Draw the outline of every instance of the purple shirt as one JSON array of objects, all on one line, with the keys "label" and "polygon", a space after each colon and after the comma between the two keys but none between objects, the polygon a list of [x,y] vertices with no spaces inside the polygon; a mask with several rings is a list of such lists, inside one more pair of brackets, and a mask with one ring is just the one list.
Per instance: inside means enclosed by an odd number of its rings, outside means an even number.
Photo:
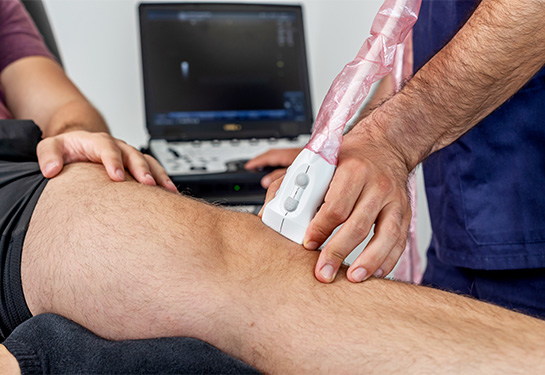
[{"label": "purple shirt", "polygon": [[[54,58],[45,45],[41,36],[33,22],[23,6],[19,0],[0,0],[0,73],[10,64],[19,59],[29,56],[44,56]],[[0,119],[13,118],[6,106],[4,95],[0,91]]]}]

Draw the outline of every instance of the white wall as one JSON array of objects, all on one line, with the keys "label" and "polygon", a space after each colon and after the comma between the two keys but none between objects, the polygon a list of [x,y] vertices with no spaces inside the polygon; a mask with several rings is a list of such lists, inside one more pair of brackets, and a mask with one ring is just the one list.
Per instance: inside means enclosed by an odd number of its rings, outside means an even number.
[{"label": "white wall", "polygon": [[[44,0],[67,73],[83,92],[104,115],[114,135],[137,147],[145,145],[148,140],[145,127],[140,65],[139,37],[136,0]],[[316,113],[332,81],[346,63],[352,60],[369,33],[371,23],[382,1],[376,0],[302,0],[305,18],[307,47],[309,56],[311,88],[314,112]],[[423,191],[420,187],[419,209],[421,225],[419,231],[420,246],[423,250],[429,241],[430,232]],[[255,1],[265,3],[290,3],[283,1]]]}]

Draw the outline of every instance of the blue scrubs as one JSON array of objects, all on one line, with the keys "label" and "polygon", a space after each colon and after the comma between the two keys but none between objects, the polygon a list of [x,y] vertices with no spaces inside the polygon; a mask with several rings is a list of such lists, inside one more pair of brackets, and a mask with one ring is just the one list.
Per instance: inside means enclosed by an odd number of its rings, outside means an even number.
[{"label": "blue scrubs", "polygon": [[[456,142],[430,156],[424,163],[425,182],[433,234],[428,254],[428,264],[423,283],[467,294],[514,309],[545,317],[545,69],[542,69],[516,94]],[[420,67],[446,44],[471,15],[478,2],[474,0],[423,0],[420,16],[414,28],[414,67]]]}]

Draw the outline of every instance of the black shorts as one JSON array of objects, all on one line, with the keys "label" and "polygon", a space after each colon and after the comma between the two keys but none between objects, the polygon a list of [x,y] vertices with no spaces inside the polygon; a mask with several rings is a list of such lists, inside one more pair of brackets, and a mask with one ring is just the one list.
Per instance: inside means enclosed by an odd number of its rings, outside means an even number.
[{"label": "black shorts", "polygon": [[0,230],[1,234],[0,245],[0,343],[20,324],[32,316],[24,299],[21,277],[21,259],[23,244],[32,214],[39,198],[48,181],[41,173],[37,162],[36,149],[42,135],[38,127],[31,121],[9,120],[0,120]]}]

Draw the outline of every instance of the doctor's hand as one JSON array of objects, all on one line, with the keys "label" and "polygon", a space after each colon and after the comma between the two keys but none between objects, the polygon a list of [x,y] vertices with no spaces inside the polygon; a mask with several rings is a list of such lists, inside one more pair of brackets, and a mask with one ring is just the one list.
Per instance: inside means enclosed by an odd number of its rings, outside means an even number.
[{"label": "doctor's hand", "polygon": [[285,168],[279,168],[264,176],[261,181],[261,185],[266,189],[270,187],[271,183],[278,179],[284,175],[288,166],[290,166],[302,149],[300,148],[289,148],[287,149],[272,149],[256,157],[245,164],[245,168],[249,170],[252,169],[257,169],[271,166],[272,167],[287,167]]},{"label": "doctor's hand", "polygon": [[90,162],[103,164],[109,177],[114,181],[125,181],[125,167],[138,182],[148,185],[159,185],[173,192],[177,192],[176,188],[161,165],[151,156],[142,154],[138,150],[122,141],[113,137],[107,133],[99,133],[84,131],[72,131],[43,139],[37,146],[37,156],[41,171],[46,178],[52,178],[61,172],[63,165],[75,162]]},{"label": "doctor's hand", "polygon": [[333,281],[343,261],[350,252],[365,239],[375,223],[374,236],[364,250],[347,270],[347,278],[353,282],[361,282],[373,275],[377,277],[385,276],[392,270],[405,248],[411,216],[411,209],[407,189],[409,170],[403,156],[379,134],[354,130],[345,136],[339,155],[338,165],[323,204],[307,229],[303,245],[309,250],[316,250],[340,224],[344,224],[323,248],[315,268],[315,276],[319,281],[328,283]]}]

